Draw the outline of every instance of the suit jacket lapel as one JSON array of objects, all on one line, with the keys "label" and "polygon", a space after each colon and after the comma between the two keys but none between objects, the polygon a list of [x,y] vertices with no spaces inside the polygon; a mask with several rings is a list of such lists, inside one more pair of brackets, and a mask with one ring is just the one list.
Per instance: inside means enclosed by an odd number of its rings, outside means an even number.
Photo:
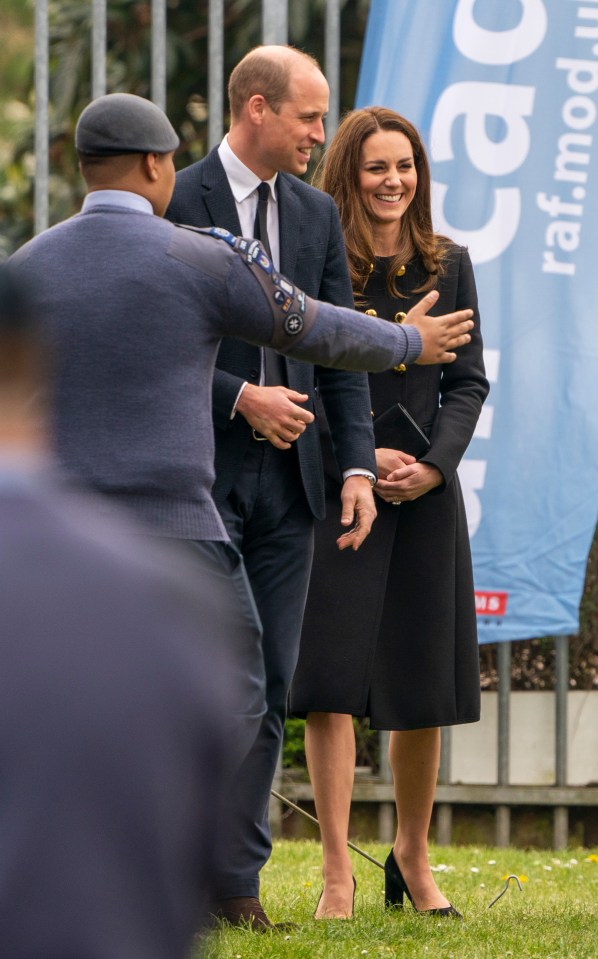
[{"label": "suit jacket lapel", "polygon": [[216,148],[214,148],[205,159],[202,165],[202,185],[204,201],[213,225],[226,229],[235,235],[242,233],[234,198]]},{"label": "suit jacket lapel", "polygon": [[[210,217],[212,225],[222,227],[237,235],[241,235],[241,228],[233,195],[216,148],[213,148],[201,165],[201,188],[206,209]],[[280,257],[280,268],[282,273],[292,277],[295,269],[298,248],[302,214],[301,203],[294,189],[293,176],[280,173],[277,179],[279,209]]]},{"label": "suit jacket lapel", "polygon": [[[277,179],[277,185],[279,208],[280,264],[280,272],[294,281],[302,216],[302,206],[294,188],[294,176],[280,173]],[[285,357],[289,386],[300,391],[309,391],[309,384],[313,379],[313,374],[310,367],[289,357]]]},{"label": "suit jacket lapel", "polygon": [[294,189],[292,176],[280,172],[277,181],[277,187],[279,207],[280,261],[281,273],[293,279],[296,264],[302,214],[301,203]]}]

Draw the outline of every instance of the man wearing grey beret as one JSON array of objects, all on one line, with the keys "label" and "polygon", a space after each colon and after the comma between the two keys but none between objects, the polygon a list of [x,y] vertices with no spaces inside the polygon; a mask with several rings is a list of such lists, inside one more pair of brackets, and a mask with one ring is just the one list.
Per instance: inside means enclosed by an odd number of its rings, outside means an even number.
[{"label": "man wearing grey beret", "polygon": [[[162,219],[175,187],[173,157],[179,139],[162,110],[143,98],[119,93],[97,98],[81,114],[74,138],[88,192],[79,214],[37,236],[10,258],[31,289],[55,358],[52,392],[55,442],[62,465],[83,484],[134,511],[151,534],[185,541],[225,577],[234,579],[238,600],[222,611],[223,640],[232,652],[243,691],[237,714],[239,754],[249,751],[264,710],[264,676],[259,622],[240,556],[231,545],[212,498],[214,444],[211,411],[211,384],[217,352],[223,337],[236,337],[310,363],[349,370],[384,370],[406,363],[446,363],[456,358],[453,350],[469,340],[471,310],[436,318],[429,315],[438,294],[427,294],[401,326],[309,298],[275,270],[259,241],[239,239],[217,228],[197,232]],[[283,440],[293,443],[312,414],[302,410],[285,424]]]},{"label": "man wearing grey beret", "polygon": [[88,156],[107,156],[150,153],[167,154],[176,150],[179,145],[179,139],[165,114],[150,101],[130,94],[117,93],[97,98],[83,111],[78,121],[76,131],[76,147],[79,153]]}]

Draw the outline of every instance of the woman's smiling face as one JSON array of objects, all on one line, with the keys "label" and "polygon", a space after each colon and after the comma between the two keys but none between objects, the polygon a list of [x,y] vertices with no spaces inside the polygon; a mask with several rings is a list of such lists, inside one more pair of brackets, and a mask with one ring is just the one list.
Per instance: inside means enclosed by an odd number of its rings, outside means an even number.
[{"label": "woman's smiling face", "polygon": [[359,177],[359,187],[361,199],[370,218],[377,224],[398,222],[411,202],[415,194],[417,185],[417,172],[415,167],[412,146],[407,136],[395,130],[379,130],[366,138],[362,144]]}]

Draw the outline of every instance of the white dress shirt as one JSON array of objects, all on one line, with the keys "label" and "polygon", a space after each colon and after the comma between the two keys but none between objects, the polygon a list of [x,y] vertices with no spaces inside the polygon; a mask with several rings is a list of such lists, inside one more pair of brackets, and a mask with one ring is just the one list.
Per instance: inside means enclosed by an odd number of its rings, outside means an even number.
[{"label": "white dress shirt", "polygon": [[[227,176],[234,199],[241,227],[242,237],[254,237],[254,226],[258,200],[257,188],[262,181],[234,154],[228,143],[228,136],[225,136],[217,150]],[[279,215],[276,188],[277,172],[271,179],[266,181],[270,188],[270,196],[267,208],[267,218],[268,238],[275,268],[280,269]]]}]

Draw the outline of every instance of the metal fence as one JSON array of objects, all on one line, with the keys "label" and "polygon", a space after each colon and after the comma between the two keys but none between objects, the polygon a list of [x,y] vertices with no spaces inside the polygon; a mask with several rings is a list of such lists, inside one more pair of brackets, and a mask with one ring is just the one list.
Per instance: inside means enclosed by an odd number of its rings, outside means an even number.
[{"label": "metal fence", "polygon": [[[34,229],[36,233],[46,229],[49,223],[49,0],[35,0],[35,201]],[[223,136],[225,79],[224,72],[224,22],[225,0],[203,0],[208,6],[209,25],[208,44],[208,146],[213,147]],[[341,0],[325,0],[325,45],[324,68],[330,87],[330,103],[325,132],[329,138],[338,125],[340,89],[340,22]],[[164,110],[166,105],[166,40],[167,0],[151,0],[151,98]],[[107,0],[88,0],[92,8],[91,46],[92,50],[91,82],[92,98],[104,95],[106,87]],[[288,0],[261,0],[262,42],[267,44],[288,42]]]},{"label": "metal fence", "polygon": [[[553,807],[553,844],[556,849],[567,845],[570,807],[598,806],[598,787],[567,787],[567,729],[568,637],[557,637],[556,642],[557,663],[556,702],[556,731],[554,783],[544,786],[513,786],[509,781],[511,642],[499,644],[498,742],[496,780],[494,785],[459,785],[450,781],[451,729],[443,729],[439,783],[437,794],[437,839],[441,845],[451,842],[453,807],[458,804],[487,805],[495,809],[495,837],[497,846],[507,846],[511,837],[511,809],[517,805]],[[48,226],[49,142],[49,49],[48,0],[35,0],[35,232],[40,232]],[[213,147],[223,135],[224,109],[224,0],[206,0],[209,9],[208,66],[208,143]],[[341,0],[326,0],[324,69],[332,91],[326,131],[329,138],[338,125],[340,92],[340,22]],[[386,759],[388,734],[381,734],[380,774],[375,781],[355,783],[354,798],[357,802],[377,802],[379,809],[379,835],[381,840],[391,841],[394,830],[394,805],[390,770]],[[164,109],[166,102],[166,30],[167,0],[151,0],[152,17],[151,94],[153,100]],[[92,7],[92,97],[98,97],[106,92],[107,0],[90,0]],[[262,0],[262,43],[286,43],[288,38],[288,3],[284,0]],[[311,801],[313,797],[309,783],[286,782],[281,769],[276,786],[296,801]],[[275,801],[271,808],[274,825],[280,827],[280,805]]]}]

